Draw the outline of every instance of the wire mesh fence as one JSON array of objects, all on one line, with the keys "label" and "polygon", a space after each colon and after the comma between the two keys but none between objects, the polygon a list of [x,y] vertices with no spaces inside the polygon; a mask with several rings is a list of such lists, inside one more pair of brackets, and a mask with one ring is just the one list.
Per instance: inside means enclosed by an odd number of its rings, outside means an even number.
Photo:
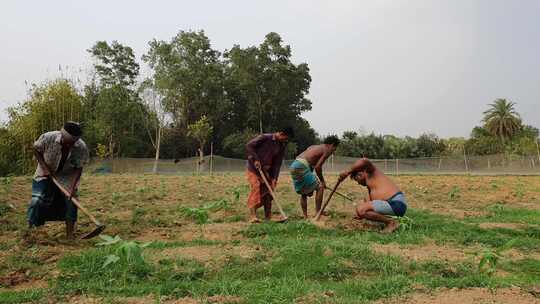
[{"label": "wire mesh fence", "polygon": [[[536,155],[526,156],[499,155],[453,157],[449,156],[405,159],[370,159],[374,164],[386,173],[395,175],[404,174],[534,174],[540,174],[540,156]],[[246,160],[216,156],[205,156],[201,162],[198,157],[186,158],[178,160],[166,159],[155,160],[150,158],[122,158],[102,160],[94,160],[89,168],[92,173],[146,173],[169,174],[189,174],[240,173],[246,170]],[[333,156],[328,159],[323,168],[325,172],[337,173],[350,167],[358,158]],[[292,160],[284,160],[281,171],[286,173]]]}]

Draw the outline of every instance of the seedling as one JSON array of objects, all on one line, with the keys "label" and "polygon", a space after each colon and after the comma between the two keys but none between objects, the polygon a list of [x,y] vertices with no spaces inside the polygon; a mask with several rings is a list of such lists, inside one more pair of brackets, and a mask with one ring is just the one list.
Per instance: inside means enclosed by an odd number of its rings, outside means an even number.
[{"label": "seedling", "polygon": [[448,198],[451,200],[459,198],[460,194],[460,188],[456,186],[453,186],[453,187],[448,194]]},{"label": "seedling", "polygon": [[142,254],[143,250],[151,244],[151,242],[143,244],[133,241],[124,241],[117,235],[113,237],[106,235],[100,235],[100,238],[105,241],[95,245],[100,246],[117,246],[113,254],[107,256],[102,266],[104,268],[114,263],[123,262],[129,265],[140,265],[146,263]]},{"label": "seedling", "polygon": [[207,209],[203,208],[196,208],[184,207],[180,210],[184,216],[196,221],[197,224],[202,225],[208,222],[209,217]]},{"label": "seedling", "polygon": [[411,230],[414,224],[414,220],[413,219],[406,216],[401,217],[393,216],[392,217],[393,219],[399,222],[399,230],[404,231],[406,231]]},{"label": "seedling", "polygon": [[487,273],[490,277],[496,272],[498,263],[500,260],[504,258],[504,252],[512,248],[516,241],[515,239],[509,241],[501,247],[494,250],[487,249],[483,250],[481,254],[480,253],[481,258],[478,267],[478,271],[480,272]]}]

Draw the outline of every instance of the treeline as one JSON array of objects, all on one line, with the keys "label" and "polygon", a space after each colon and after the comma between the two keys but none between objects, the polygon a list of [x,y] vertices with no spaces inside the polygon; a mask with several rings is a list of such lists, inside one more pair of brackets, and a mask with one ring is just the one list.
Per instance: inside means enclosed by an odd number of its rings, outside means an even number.
[{"label": "treeline", "polygon": [[[215,154],[238,158],[245,158],[245,143],[256,134],[273,131],[288,125],[295,129],[296,136],[288,146],[287,157],[291,158],[312,144],[318,143],[321,139],[301,114],[311,109],[311,102],[307,97],[311,81],[308,64],[291,62],[292,50],[277,33],[269,33],[260,45],[243,48],[237,45],[223,52],[213,49],[208,38],[203,31],[181,31],[168,41],[153,40],[149,42],[149,50],[140,58],[150,67],[148,75],[140,75],[141,68],[132,49],[116,41],[111,42],[97,41],[88,51],[93,59],[94,74],[87,83],[77,84],[67,79],[58,79],[31,86],[27,99],[16,106],[8,109],[8,121],[0,126],[0,175],[28,173],[36,166],[32,160],[32,143],[43,132],[59,129],[67,119],[82,122],[84,131],[84,139],[94,157],[149,157],[171,159],[207,154],[211,148]],[[511,101],[496,100],[484,114],[483,125],[473,128],[470,139],[458,138],[442,139],[433,134],[425,134],[416,138],[369,134],[361,135],[352,131],[342,134],[342,143],[337,153],[344,156],[378,158],[408,158],[444,155],[478,155],[499,153],[532,154],[537,151],[538,129],[523,124]]]},{"label": "treeline", "polygon": [[443,139],[434,134],[423,134],[417,138],[409,137],[398,137],[391,135],[379,135],[371,134],[363,135],[350,131],[344,132],[342,136],[342,144],[338,149],[337,153],[344,156],[357,157],[362,156],[375,159],[415,158],[441,156],[486,155],[494,154],[533,155],[537,154],[540,158],[540,152],[538,144],[539,130],[532,126],[523,124],[519,114],[515,109],[515,103],[502,99],[496,99],[483,114],[482,125],[474,127],[469,138],[453,138]]},{"label": "treeline", "polygon": [[177,158],[192,156],[198,153],[208,153],[211,146],[214,153],[234,157],[244,157],[244,142],[259,132],[267,132],[289,125],[297,131],[294,143],[289,147],[291,155],[317,141],[317,134],[300,114],[311,109],[311,102],[307,97],[311,81],[308,64],[291,62],[292,50],[277,33],[268,33],[261,45],[244,48],[236,44],[223,52],[213,49],[204,31],[181,31],[168,41],[153,40],[149,42],[149,50],[141,58],[150,68],[150,75],[140,75],[141,68],[132,49],[116,41],[111,42],[99,41],[88,50],[94,62],[94,74],[89,82],[78,86],[68,79],[59,79],[32,86],[27,100],[8,110],[9,119],[0,129],[0,175],[27,172],[33,168],[31,144],[43,132],[59,129],[67,119],[82,122],[84,129],[84,139],[95,157],[144,157]]}]

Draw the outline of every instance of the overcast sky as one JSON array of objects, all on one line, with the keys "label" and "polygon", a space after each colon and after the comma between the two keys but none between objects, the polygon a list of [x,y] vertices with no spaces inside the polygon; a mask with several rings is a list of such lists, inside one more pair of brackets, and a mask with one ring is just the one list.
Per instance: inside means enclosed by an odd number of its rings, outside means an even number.
[{"label": "overcast sky", "polygon": [[147,51],[147,42],[154,38],[168,40],[180,30],[205,30],[214,48],[222,51],[236,44],[247,46],[259,44],[268,32],[275,31],[292,47],[294,62],[308,62],[313,80],[309,97],[313,103],[313,110],[303,115],[320,134],[341,133],[345,130],[362,130],[375,133],[417,136],[424,132],[434,132],[442,137],[468,136],[472,127],[480,123],[482,113],[495,98],[506,98],[517,103],[517,108],[525,123],[540,127],[540,1],[469,0],[425,1],[357,1],[274,0],[270,1],[119,1],[101,0],[85,1],[1,0],[0,8],[0,120],[6,120],[5,108],[24,99],[27,93],[25,82],[41,82],[61,75],[84,75],[92,64],[86,50],[98,40],[117,40],[133,48],[138,58]]}]

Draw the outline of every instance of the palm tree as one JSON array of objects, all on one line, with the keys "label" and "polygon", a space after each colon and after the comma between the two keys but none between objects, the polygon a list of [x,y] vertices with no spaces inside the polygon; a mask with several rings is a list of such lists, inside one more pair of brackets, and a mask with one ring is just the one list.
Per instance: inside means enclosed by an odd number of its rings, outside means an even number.
[{"label": "palm tree", "polygon": [[496,99],[492,104],[491,102],[490,107],[487,111],[483,112],[484,116],[483,120],[485,128],[491,134],[500,138],[503,144],[506,138],[510,138],[520,130],[521,126],[521,118],[514,108],[515,104],[514,102],[510,102],[505,99]]}]

